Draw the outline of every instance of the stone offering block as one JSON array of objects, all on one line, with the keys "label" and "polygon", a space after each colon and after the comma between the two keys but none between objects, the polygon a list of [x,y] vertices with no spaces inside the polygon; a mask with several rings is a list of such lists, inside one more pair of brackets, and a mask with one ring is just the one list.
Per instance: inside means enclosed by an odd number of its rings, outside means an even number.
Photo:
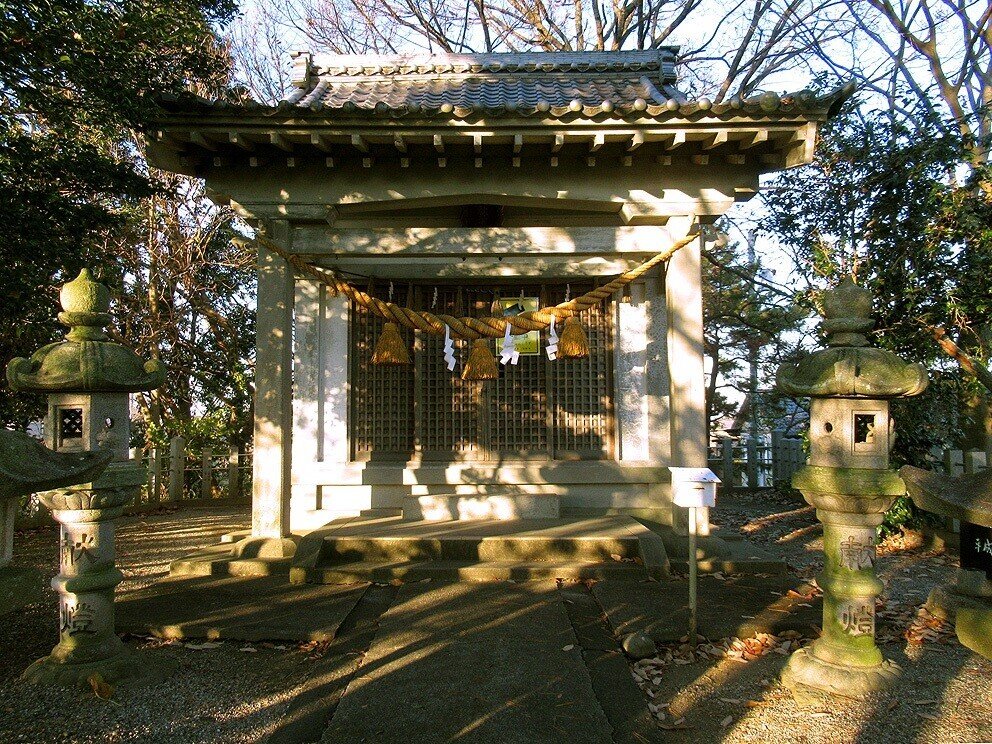
[{"label": "stone offering block", "polygon": [[992,528],[966,522],[962,522],[960,529],[960,550],[961,568],[966,570],[981,571],[990,579],[992,579]]}]

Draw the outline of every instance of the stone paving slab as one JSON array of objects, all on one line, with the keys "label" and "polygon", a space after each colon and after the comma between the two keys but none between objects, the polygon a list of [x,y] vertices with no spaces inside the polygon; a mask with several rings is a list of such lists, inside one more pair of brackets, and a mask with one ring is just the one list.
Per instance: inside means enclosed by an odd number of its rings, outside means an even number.
[{"label": "stone paving slab", "polygon": [[286,576],[248,578],[229,577],[213,578],[168,578],[144,588],[118,597],[115,607],[117,631],[171,638],[205,637],[215,639],[247,640],[326,641],[334,638],[338,628],[361,597],[367,585],[323,586],[300,586],[288,584]]},{"label": "stone paving slab", "polygon": [[504,584],[407,585],[401,588],[390,610],[382,616],[378,632],[360,668],[345,692],[323,737],[322,742],[499,742],[503,744],[558,742],[600,744],[613,741],[611,727],[596,698],[582,654],[553,582],[539,586]]},{"label": "stone paving slab", "polygon": [[553,581],[520,584],[505,582],[481,583],[446,583],[426,582],[402,586],[389,609],[380,619],[376,646],[455,641],[494,644],[516,641],[534,646],[556,648],[577,643],[566,611]]},{"label": "stone paving slab", "polygon": [[[750,576],[721,580],[711,576],[700,576],[698,584],[698,632],[710,639],[732,636],[749,637],[759,633],[777,633],[792,629],[805,634],[814,634],[821,621],[822,605],[819,598],[807,599],[787,596],[790,589],[803,594],[803,581],[791,576]],[[619,637],[635,631],[645,632],[658,642],[674,642],[687,633],[688,625],[688,580],[667,580],[633,585],[601,581],[593,587],[593,594],[605,610],[611,626]]]}]

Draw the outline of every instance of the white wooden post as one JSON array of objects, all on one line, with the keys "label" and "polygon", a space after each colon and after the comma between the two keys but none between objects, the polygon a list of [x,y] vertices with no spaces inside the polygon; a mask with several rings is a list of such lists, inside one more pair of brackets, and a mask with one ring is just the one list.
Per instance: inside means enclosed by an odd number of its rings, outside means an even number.
[{"label": "white wooden post", "polygon": [[[254,427],[253,490],[252,505],[252,538],[277,541],[290,535],[291,463],[292,457],[292,352],[294,289],[295,282],[293,270],[285,260],[260,244],[258,258]],[[290,248],[291,228],[286,221],[278,220],[272,223],[271,238],[285,248]],[[272,546],[269,552],[293,553],[296,544],[283,539],[279,547]]]}]

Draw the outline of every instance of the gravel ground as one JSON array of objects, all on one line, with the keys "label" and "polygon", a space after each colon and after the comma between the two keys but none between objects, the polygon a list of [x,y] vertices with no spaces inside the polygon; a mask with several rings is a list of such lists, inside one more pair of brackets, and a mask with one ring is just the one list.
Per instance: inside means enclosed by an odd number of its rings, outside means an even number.
[{"label": "gravel ground", "polygon": [[[55,591],[48,590],[44,601],[0,619],[0,742],[141,742],[171,744],[182,742],[220,744],[260,741],[274,729],[287,704],[315,664],[302,648],[276,648],[262,644],[226,643],[200,650],[146,639],[127,638],[128,645],[147,654],[172,657],[178,662],[180,671],[163,684],[153,687],[115,689],[110,700],[101,700],[92,694],[68,695],[64,691],[21,683],[18,675],[33,660],[45,655],[57,641]],[[215,544],[222,533],[247,527],[250,518],[243,509],[235,511],[191,510],[123,519],[119,531],[119,565],[127,577],[117,590],[123,595],[167,574],[170,561],[204,545]],[[15,535],[15,565],[36,567],[50,576],[57,572],[56,529],[46,528]]]},{"label": "gravel ground", "polygon": [[[893,540],[881,547],[878,571],[887,586],[878,618],[884,653],[906,670],[892,697],[865,705],[834,703],[815,710],[800,708],[775,680],[788,655],[773,650],[782,639],[766,639],[766,650],[752,660],[713,659],[653,665],[644,685],[666,740],[748,742],[961,742],[992,741],[992,663],[959,646],[949,627],[917,614],[932,587],[950,581],[957,563],[953,558],[914,547],[912,538]],[[56,642],[56,596],[49,589],[44,601],[0,619],[0,742],[208,742],[218,744],[262,741],[275,729],[289,702],[320,665],[307,648],[231,643],[198,649],[132,637],[127,644],[148,654],[174,657],[181,671],[162,686],[139,689],[123,686],[108,700],[22,684],[17,677],[31,661],[46,654]],[[215,543],[222,533],[247,527],[248,515],[242,511],[190,510],[125,519],[119,531],[120,565],[127,578],[118,590],[125,594],[167,574],[168,562],[198,547]],[[783,555],[797,574],[810,579],[821,566],[820,535],[813,512],[794,499],[773,493],[723,498],[713,518],[725,532],[740,532],[775,554]],[[15,539],[15,564],[37,567],[50,576],[56,571],[56,535],[53,528],[18,534]]]}]

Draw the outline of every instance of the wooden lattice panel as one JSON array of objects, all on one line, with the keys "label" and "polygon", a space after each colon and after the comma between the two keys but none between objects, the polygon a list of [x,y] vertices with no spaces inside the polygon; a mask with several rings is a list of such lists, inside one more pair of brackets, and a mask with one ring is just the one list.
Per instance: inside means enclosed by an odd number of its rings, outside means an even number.
[{"label": "wooden lattice panel", "polygon": [[[586,358],[571,360],[560,360],[550,365],[553,407],[554,456],[559,459],[575,458],[596,459],[611,455],[613,451],[612,369],[613,351],[612,326],[612,303],[606,303],[596,306],[582,314],[581,319],[589,344],[590,353]],[[590,287],[572,286],[572,296],[586,292]],[[564,296],[552,294],[552,302],[564,301]]]},{"label": "wooden lattice panel", "polygon": [[[448,371],[443,358],[444,337],[422,333],[421,348],[417,355],[417,367],[420,372],[417,400],[421,410],[419,418],[419,442],[424,459],[485,459],[485,443],[480,436],[480,423],[479,412],[483,390],[483,382],[463,381],[460,376],[461,365],[467,358],[469,344],[455,340],[456,357],[459,363],[453,372]],[[439,288],[436,311],[461,316],[474,299],[470,293],[462,293],[461,299],[456,288]],[[433,303],[432,290],[425,289],[425,293],[428,305]]]},{"label": "wooden lattice panel", "polygon": [[[540,355],[522,355],[517,365],[500,366],[500,379],[478,383],[460,380],[460,371],[469,354],[470,343],[455,341],[458,366],[450,373],[443,362],[443,337],[400,329],[414,354],[414,367],[376,367],[370,362],[383,322],[357,306],[352,308],[352,452],[356,460],[380,459],[395,460],[418,455],[426,460],[471,460],[607,458],[613,453],[611,305],[605,304],[584,313],[582,319],[591,346],[588,359],[550,362],[546,357],[547,332],[542,333]],[[490,288],[439,287],[436,312],[477,316],[490,313],[497,294]],[[564,292],[550,293],[533,284],[524,287],[525,296],[540,296],[543,302],[564,300]],[[416,307],[432,307],[433,287],[425,286],[413,294]],[[521,288],[510,286],[500,287],[502,297],[516,296]],[[491,348],[498,358],[499,341],[493,339]],[[573,297],[587,288],[573,285]]]},{"label": "wooden lattice panel", "polygon": [[[381,333],[384,322],[360,306],[353,304],[351,336],[352,341],[351,408],[351,441],[353,458],[357,460],[380,459],[405,460],[414,454],[414,374],[410,366],[378,366],[370,363],[375,345]],[[411,348],[413,340],[413,331],[401,327],[400,333]]]},{"label": "wooden lattice panel", "polygon": [[[517,365],[510,364],[501,368],[500,378],[489,383],[489,393],[488,406],[491,424],[491,447],[496,457],[550,457],[548,429],[547,382],[547,361],[542,344],[537,355],[521,355]],[[501,339],[494,342],[494,352],[503,345]],[[539,294],[537,289],[524,290],[526,295]]]}]

